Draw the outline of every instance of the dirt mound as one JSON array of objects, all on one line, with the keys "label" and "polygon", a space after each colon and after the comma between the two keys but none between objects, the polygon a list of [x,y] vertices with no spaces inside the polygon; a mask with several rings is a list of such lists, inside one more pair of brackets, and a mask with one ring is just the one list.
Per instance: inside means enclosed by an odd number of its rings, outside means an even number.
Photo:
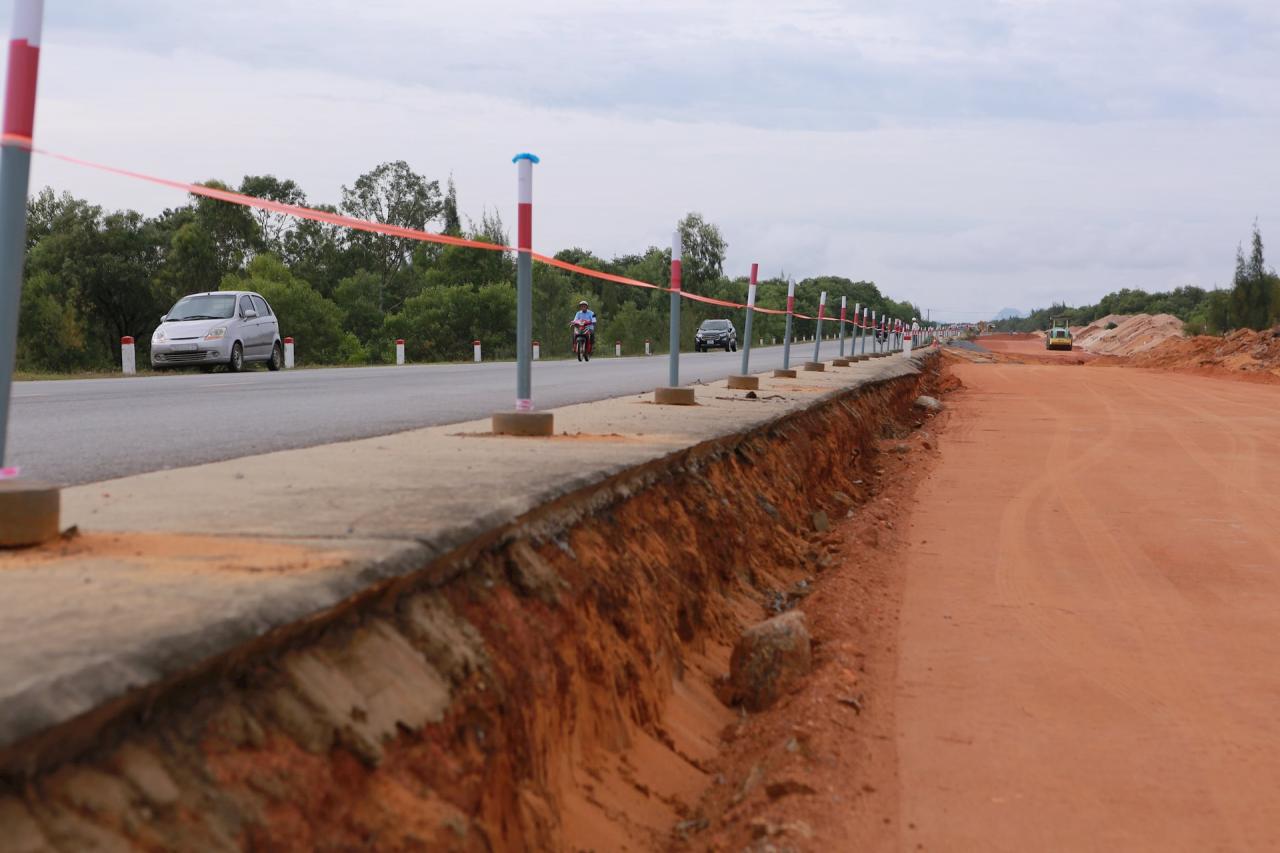
[{"label": "dirt mound", "polygon": [[[1183,337],[1183,322],[1173,315],[1165,314],[1152,315],[1138,314],[1127,318],[1115,319],[1118,315],[1110,315],[1095,322],[1076,340],[1076,345],[1090,352],[1101,355],[1130,356],[1146,351],[1168,340]],[[1106,328],[1113,322],[1117,323],[1114,328]]]},{"label": "dirt mound", "polygon": [[1205,336],[1171,338],[1128,359],[1129,364],[1142,367],[1207,369],[1212,372],[1225,371],[1235,373],[1280,375],[1280,326],[1259,332],[1247,329],[1237,330],[1223,337]]},{"label": "dirt mound", "polygon": [[1076,345],[1081,346],[1087,345],[1086,342],[1107,331],[1109,326],[1113,324],[1117,326],[1130,319],[1130,315],[1110,314],[1097,319],[1085,326],[1070,328]]}]

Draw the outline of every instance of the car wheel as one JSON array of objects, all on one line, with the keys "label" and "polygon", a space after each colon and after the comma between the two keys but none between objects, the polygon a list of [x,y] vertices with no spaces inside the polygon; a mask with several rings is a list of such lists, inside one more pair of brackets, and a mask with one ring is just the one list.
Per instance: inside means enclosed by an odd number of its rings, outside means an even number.
[{"label": "car wheel", "polygon": [[283,356],[281,344],[277,341],[273,346],[271,356],[267,364],[268,370],[273,371],[277,371],[281,369],[283,365]]},{"label": "car wheel", "polygon": [[243,372],[244,367],[244,359],[242,346],[240,342],[236,342],[233,346],[228,364],[228,371],[235,373]]},{"label": "car wheel", "polygon": [[736,342],[731,345],[731,352],[737,352],[737,346]]}]

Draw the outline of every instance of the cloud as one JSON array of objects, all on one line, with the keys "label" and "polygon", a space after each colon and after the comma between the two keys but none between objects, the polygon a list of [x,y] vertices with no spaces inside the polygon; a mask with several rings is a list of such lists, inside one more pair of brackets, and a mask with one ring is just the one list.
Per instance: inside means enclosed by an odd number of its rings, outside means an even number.
[{"label": "cloud", "polygon": [[[604,256],[664,244],[677,217],[697,209],[725,230],[731,275],[758,261],[765,272],[875,279],[890,294],[940,308],[984,310],[1051,299],[1090,300],[1120,285],[1158,288],[1229,279],[1234,248],[1257,215],[1265,232],[1280,227],[1280,162],[1272,150],[1280,134],[1280,13],[1271,2],[977,0],[973,2],[615,3],[557,0],[527,8],[486,1],[453,6],[383,1],[354,6],[335,0],[179,4],[138,1],[49,5],[36,134],[51,148],[187,180],[272,173],[298,180],[314,202],[336,202],[340,186],[383,160],[405,159],[433,179],[455,175],[465,213],[497,208],[512,222],[514,152],[537,151],[535,241],[548,252],[577,244]],[[35,179],[112,206],[156,210],[183,202],[179,194],[38,159]]]},{"label": "cloud", "polygon": [[51,11],[51,24],[99,46],[104,35],[132,48],[168,55],[178,49],[196,49],[259,68],[331,72],[377,84],[420,85],[443,91],[503,98],[549,108],[602,111],[649,119],[719,121],[756,127],[833,130],[865,129],[883,122],[975,118],[1089,121],[1247,115],[1275,112],[1280,72],[1270,60],[1280,49],[1276,9],[1254,0],[1205,4],[1179,0],[1024,2],[784,3],[759,0],[611,3],[553,0],[530,8],[486,0],[452,6],[382,0],[353,7],[337,0],[189,4],[136,0],[111,4],[63,4]]}]

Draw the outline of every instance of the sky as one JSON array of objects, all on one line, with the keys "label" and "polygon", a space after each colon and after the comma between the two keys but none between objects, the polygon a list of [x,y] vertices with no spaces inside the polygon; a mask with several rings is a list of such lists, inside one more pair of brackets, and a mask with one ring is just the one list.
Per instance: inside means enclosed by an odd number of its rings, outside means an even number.
[{"label": "sky", "polygon": [[[931,310],[933,318],[965,320],[1062,301],[1080,305],[1121,287],[1229,286],[1236,248],[1257,221],[1265,238],[1280,248],[1280,9],[1275,0],[869,0],[860,3],[546,0],[536,5],[475,0],[449,5],[410,0],[219,0],[218,4],[145,0],[47,0],[36,129],[38,147],[179,180],[239,180],[244,174],[273,174],[298,181],[312,203],[337,203],[342,186],[382,161],[402,159],[431,179],[455,178],[464,215],[496,210],[514,227],[517,152],[536,152],[534,248],[549,253],[577,245],[605,257],[667,243],[679,217],[696,210],[720,227],[728,243],[727,274],[742,275],[757,261],[764,275],[838,275],[875,281],[885,293]],[[181,193],[37,157],[32,180],[104,205],[153,213],[184,202]]]}]

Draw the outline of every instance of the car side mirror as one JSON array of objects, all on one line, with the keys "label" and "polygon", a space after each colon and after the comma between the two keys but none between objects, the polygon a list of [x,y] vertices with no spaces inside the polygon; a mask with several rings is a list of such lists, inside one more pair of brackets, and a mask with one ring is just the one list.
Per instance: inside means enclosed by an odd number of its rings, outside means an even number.
[{"label": "car side mirror", "polygon": [[250,309],[245,311],[242,315],[244,319],[253,319],[258,317],[257,311],[253,309]]},{"label": "car side mirror", "polygon": [[166,315],[162,315],[160,319],[160,323],[163,323],[167,321],[167,313]]}]

